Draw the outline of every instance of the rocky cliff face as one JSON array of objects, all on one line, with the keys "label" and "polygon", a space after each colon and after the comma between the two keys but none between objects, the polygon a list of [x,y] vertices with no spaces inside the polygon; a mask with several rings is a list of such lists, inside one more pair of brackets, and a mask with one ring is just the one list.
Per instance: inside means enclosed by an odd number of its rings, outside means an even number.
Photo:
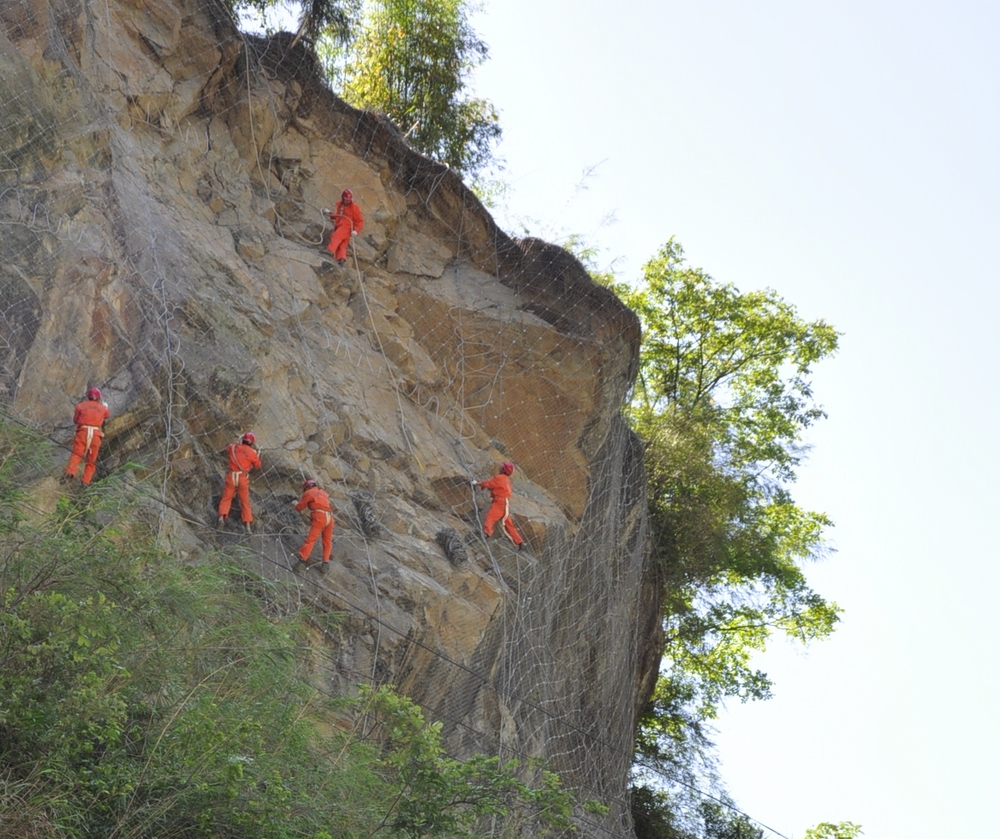
[{"label": "rocky cliff face", "polygon": [[[65,443],[72,406],[90,384],[101,386],[112,411],[98,477],[130,461],[142,463],[155,490],[161,540],[180,557],[194,561],[216,550],[236,552],[292,606],[303,601],[343,613],[344,622],[326,638],[337,665],[317,668],[316,678],[344,690],[361,680],[391,681],[446,722],[453,748],[546,757],[570,785],[612,806],[593,830],[624,830],[623,799],[636,707],[654,680],[658,649],[656,595],[646,567],[642,456],[618,413],[636,372],[637,320],[562,250],[538,241],[508,239],[455,174],[408,149],[391,124],[343,104],[322,85],[310,56],[285,38],[244,39],[212,0],[5,0],[0,7],[0,357],[0,390],[11,413]],[[250,427],[258,434],[265,471],[251,481],[258,532],[248,538],[213,530],[226,444]],[[292,577],[285,567],[306,526],[290,507],[304,476],[314,476],[331,492],[337,519],[332,572]],[[471,492],[470,477],[487,478],[502,458],[516,461],[514,514],[533,551],[526,554],[478,537],[484,499]],[[322,214],[349,185],[368,220],[344,269],[324,258]],[[455,529],[469,560],[450,563],[435,538],[442,529]],[[38,499],[51,504],[60,490],[51,477],[34,487]]]}]

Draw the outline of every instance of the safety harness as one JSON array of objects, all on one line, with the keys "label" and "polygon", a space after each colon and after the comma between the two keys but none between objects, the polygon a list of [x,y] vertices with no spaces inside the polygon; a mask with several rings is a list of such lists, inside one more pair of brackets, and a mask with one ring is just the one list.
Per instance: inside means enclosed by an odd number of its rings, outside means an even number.
[{"label": "safety harness", "polygon": [[229,472],[230,478],[234,487],[239,486],[241,476],[246,476],[250,470],[243,466],[238,455],[236,443],[231,443],[228,447],[230,457],[233,462],[235,462],[243,468],[239,470]]},{"label": "safety harness", "polygon": [[85,453],[89,453],[95,432],[100,436],[101,431],[99,426],[84,425],[80,427],[87,430],[85,449],[84,448]]},{"label": "safety harness", "polygon": [[507,530],[506,525],[510,519],[509,506],[509,499],[504,499],[504,514],[500,521],[504,535],[516,546],[517,544]]}]

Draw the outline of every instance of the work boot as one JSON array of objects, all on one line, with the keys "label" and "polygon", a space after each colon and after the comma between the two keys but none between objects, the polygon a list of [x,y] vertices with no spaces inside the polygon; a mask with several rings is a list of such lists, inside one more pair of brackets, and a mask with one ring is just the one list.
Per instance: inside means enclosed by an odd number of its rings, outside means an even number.
[{"label": "work boot", "polygon": [[523,542],[519,544],[517,548],[519,552],[527,550],[527,543]]},{"label": "work boot", "polygon": [[243,522],[245,530],[248,535],[252,533],[252,527],[250,522]]},{"label": "work boot", "polygon": [[221,530],[225,528],[226,522],[226,518],[220,515],[217,519],[217,528]]},{"label": "work boot", "polygon": [[307,570],[308,564],[307,560],[303,560],[297,556],[293,562],[293,572],[297,574],[302,574]]},{"label": "work boot", "polygon": [[341,258],[337,260],[339,266],[343,267],[346,263],[346,259]]},{"label": "work boot", "polygon": [[61,476],[59,480],[61,484],[69,483],[73,481],[75,477],[72,473],[64,472]]},{"label": "work boot", "polygon": [[323,561],[320,566],[320,570],[322,574],[327,574],[329,570],[330,561]]}]

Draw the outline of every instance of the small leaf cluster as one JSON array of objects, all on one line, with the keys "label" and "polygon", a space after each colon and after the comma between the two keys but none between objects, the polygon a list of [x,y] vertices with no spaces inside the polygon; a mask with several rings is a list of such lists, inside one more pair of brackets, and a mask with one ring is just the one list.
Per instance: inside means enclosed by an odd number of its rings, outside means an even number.
[{"label": "small leaf cluster", "polygon": [[640,784],[633,787],[633,814],[637,836],[647,839],[691,839],[692,835],[704,839],[764,839],[764,830],[755,824],[745,815],[736,810],[728,798],[702,800],[694,808],[691,814],[679,815],[677,807],[668,792]]},{"label": "small leaf cluster", "polygon": [[863,833],[861,826],[849,821],[837,823],[823,822],[806,831],[803,839],[858,839]]}]

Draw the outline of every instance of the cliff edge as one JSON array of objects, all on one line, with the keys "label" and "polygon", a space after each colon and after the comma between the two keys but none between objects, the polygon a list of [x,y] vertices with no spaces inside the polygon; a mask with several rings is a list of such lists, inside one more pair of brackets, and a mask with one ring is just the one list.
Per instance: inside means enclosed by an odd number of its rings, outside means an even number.
[{"label": "cliff edge", "polygon": [[[536,240],[508,238],[454,173],[409,149],[390,122],[347,106],[324,86],[312,56],[285,36],[244,38],[221,7],[208,0],[5,0],[0,9],[0,222],[4,234],[0,264],[0,391],[11,414],[65,444],[73,405],[90,385],[100,386],[112,411],[97,479],[129,463],[142,464],[162,542],[182,561],[200,561],[216,551],[236,552],[287,600],[343,613],[345,621],[325,639],[339,664],[314,676],[334,690],[350,690],[360,681],[392,682],[444,723],[452,749],[546,758],[568,785],[612,808],[591,822],[596,833],[627,831],[626,787],[637,710],[654,682],[659,653],[657,595],[647,557],[642,451],[619,414],[634,379],[639,337],[637,318],[563,250]],[[249,537],[213,527],[228,443],[252,427],[265,468],[251,479],[256,531]],[[337,523],[331,572],[293,576],[287,569],[307,525],[290,507],[307,475],[330,491]],[[479,536],[484,503],[469,486],[506,459],[516,462],[514,516],[532,551]],[[342,268],[324,254],[329,227],[319,208],[332,206],[344,187],[351,188],[368,221]],[[56,480],[61,464],[31,488],[40,503],[52,505],[64,490]],[[450,562],[436,540],[445,529],[454,530],[469,559]]]}]

